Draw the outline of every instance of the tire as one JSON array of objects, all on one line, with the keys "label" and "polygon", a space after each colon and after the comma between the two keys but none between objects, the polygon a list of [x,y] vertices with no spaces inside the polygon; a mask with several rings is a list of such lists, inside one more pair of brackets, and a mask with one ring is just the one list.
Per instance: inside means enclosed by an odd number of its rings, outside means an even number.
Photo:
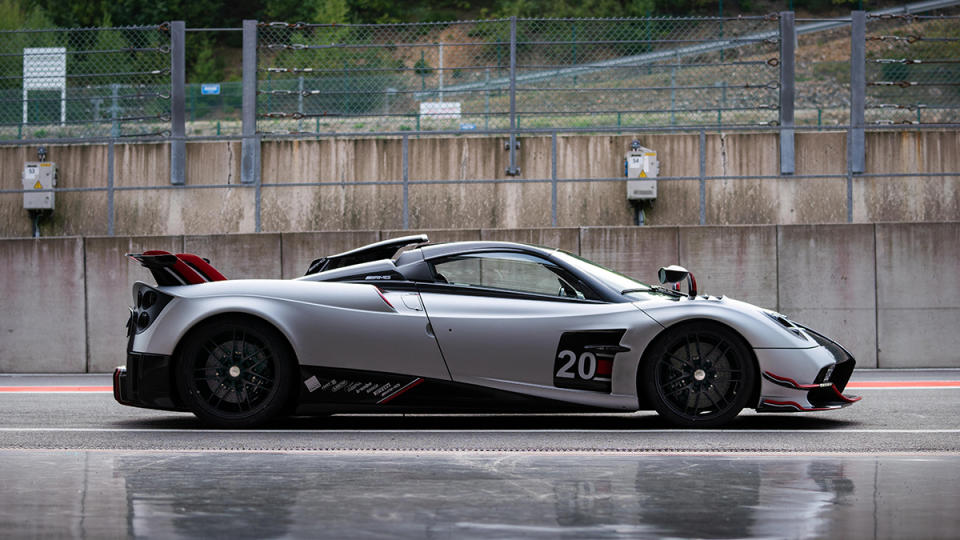
[{"label": "tire", "polygon": [[698,321],[670,328],[653,346],[642,365],[638,387],[661,416],[676,426],[708,428],[721,426],[732,420],[747,404],[757,383],[757,370],[753,357],[743,339],[731,329],[715,323]]},{"label": "tire", "polygon": [[289,405],[295,385],[296,366],[286,341],[272,326],[255,319],[239,318],[211,322],[200,327],[191,333],[182,349],[176,372],[176,384],[182,398],[191,411],[207,426],[222,428],[249,428],[264,424],[280,416]]}]

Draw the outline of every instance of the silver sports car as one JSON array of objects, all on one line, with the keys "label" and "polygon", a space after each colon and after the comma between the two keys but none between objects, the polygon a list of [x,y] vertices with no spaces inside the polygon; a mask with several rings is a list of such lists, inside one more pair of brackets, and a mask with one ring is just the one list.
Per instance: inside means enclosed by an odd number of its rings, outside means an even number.
[{"label": "silver sports car", "polygon": [[228,280],[199,256],[152,251],[129,255],[151,270],[158,286],[135,283],[128,325],[127,365],[114,371],[114,398],[123,405],[193,412],[207,426],[250,428],[290,414],[433,412],[538,412],[655,410],[672,424],[688,427],[716,427],[731,421],[745,406],[761,412],[821,411],[843,407],[860,399],[842,394],[855,366],[853,357],[834,341],[775,312],[721,296],[697,295],[695,278],[680,266],[661,268],[659,286],[647,285],[563,251],[515,243],[482,241],[431,244],[423,234],[385,241],[313,261],[305,276],[291,280]]}]

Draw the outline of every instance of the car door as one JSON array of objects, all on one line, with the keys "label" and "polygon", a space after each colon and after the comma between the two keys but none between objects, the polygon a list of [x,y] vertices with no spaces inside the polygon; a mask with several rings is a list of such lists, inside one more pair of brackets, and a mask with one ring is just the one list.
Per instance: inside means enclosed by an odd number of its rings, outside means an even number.
[{"label": "car door", "polygon": [[436,275],[437,283],[421,286],[421,298],[453,380],[555,398],[572,389],[610,395],[616,353],[625,351],[619,342],[631,323],[644,315],[629,303],[608,303],[591,299],[591,292],[574,277],[550,261],[528,253],[501,251],[462,254],[429,261]]}]

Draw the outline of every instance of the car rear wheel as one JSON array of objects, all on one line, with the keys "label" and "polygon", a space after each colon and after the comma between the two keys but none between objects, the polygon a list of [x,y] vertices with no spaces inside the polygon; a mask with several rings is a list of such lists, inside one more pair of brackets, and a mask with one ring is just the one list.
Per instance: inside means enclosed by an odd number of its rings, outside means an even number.
[{"label": "car rear wheel", "polygon": [[757,380],[757,370],[751,354],[742,338],[727,327],[709,322],[694,322],[671,328],[654,346],[642,367],[638,388],[642,389],[659,414],[675,425],[683,427],[716,427],[729,422],[746,406]]},{"label": "car rear wheel", "polygon": [[177,387],[186,404],[203,423],[212,427],[233,428],[247,428],[263,424],[281,415],[289,404],[294,383],[295,364],[285,340],[275,329],[263,322],[251,319],[217,320],[199,328],[190,335],[182,350],[177,369]]}]

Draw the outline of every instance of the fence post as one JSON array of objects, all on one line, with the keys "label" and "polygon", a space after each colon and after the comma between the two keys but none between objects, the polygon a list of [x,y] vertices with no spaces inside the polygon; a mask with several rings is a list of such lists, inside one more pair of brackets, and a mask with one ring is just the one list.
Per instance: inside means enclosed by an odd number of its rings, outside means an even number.
[{"label": "fence post", "polygon": [[517,19],[515,15],[510,18],[510,83],[509,94],[510,110],[509,114],[510,118],[509,153],[509,165],[505,173],[510,176],[514,176],[519,175],[520,171],[516,162],[516,145],[517,147],[516,134],[517,121],[516,114],[516,47]]},{"label": "fence post", "polygon": [[185,21],[173,21],[170,26],[171,30],[171,112],[170,181],[171,185],[183,185],[185,181],[186,155],[185,144]]},{"label": "fence post", "polygon": [[114,176],[115,172],[114,165],[114,158],[115,154],[114,141],[110,140],[108,143],[108,148],[107,157],[108,161],[107,168],[107,207],[108,221],[107,232],[109,236],[114,236],[115,224],[114,212],[114,183],[115,185]]},{"label": "fence post", "polygon": [[780,120],[780,174],[794,174],[795,170],[794,124],[795,94],[795,52],[796,38],[795,17],[793,11],[786,11],[780,13]]},{"label": "fence post", "polygon": [[404,134],[402,137],[402,229],[406,231],[409,227],[409,204],[408,200],[409,172],[409,143],[408,136]]},{"label": "fence post", "polygon": [[851,40],[850,127],[848,133],[848,168],[851,173],[863,173],[865,169],[864,113],[865,107],[865,42],[866,38],[865,31],[866,16],[864,11],[852,11],[851,16]]},{"label": "fence post", "polygon": [[706,169],[706,143],[705,132],[702,128],[699,133],[699,225],[706,225],[706,187],[705,183]]},{"label": "fence post", "polygon": [[557,185],[557,132],[555,129],[551,135],[551,226],[556,227],[558,222],[557,217],[557,198],[558,200]]},{"label": "fence post", "polygon": [[241,182],[247,184],[259,183],[260,173],[260,142],[257,136],[256,116],[257,110],[257,20],[244,20],[242,24],[243,43],[242,48],[242,134],[241,161]]}]

